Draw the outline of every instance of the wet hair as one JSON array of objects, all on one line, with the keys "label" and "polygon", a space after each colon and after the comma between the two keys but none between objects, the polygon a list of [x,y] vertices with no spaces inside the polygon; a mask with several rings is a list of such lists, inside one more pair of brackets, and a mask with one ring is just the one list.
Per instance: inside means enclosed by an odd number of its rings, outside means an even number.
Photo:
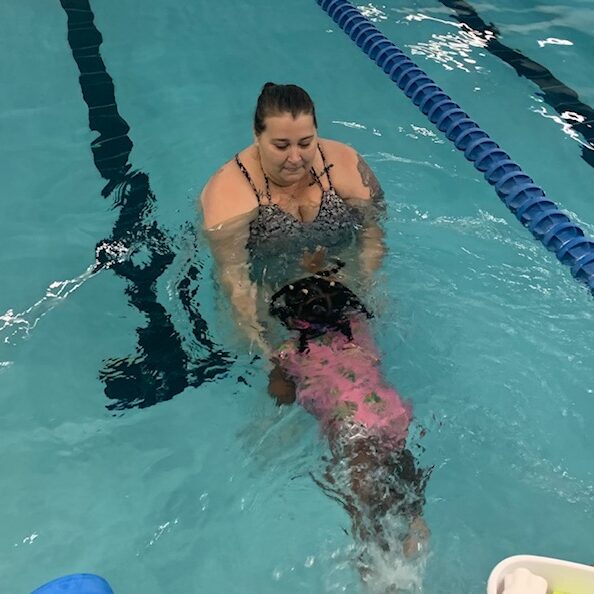
[{"label": "wet hair", "polygon": [[254,131],[258,137],[265,129],[265,119],[268,117],[290,113],[294,119],[303,114],[313,116],[314,125],[317,129],[317,123],[314,104],[308,93],[302,88],[293,84],[276,84],[268,81],[263,87],[257,101],[254,117]]},{"label": "wet hair", "polygon": [[[320,271],[313,275],[288,284],[283,287],[272,296],[269,310],[271,315],[277,316],[288,329],[299,331],[299,352],[305,352],[308,340],[331,330],[341,331],[349,340],[353,340],[352,332],[349,318],[352,313],[359,312],[371,318],[371,314],[356,295],[342,283],[329,278],[345,265],[338,259],[334,268]],[[283,297],[284,305],[278,302]]]}]

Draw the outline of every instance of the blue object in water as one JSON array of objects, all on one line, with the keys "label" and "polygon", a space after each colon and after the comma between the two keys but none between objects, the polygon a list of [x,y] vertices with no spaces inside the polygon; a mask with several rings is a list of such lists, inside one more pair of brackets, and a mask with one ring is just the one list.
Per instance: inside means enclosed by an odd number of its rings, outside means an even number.
[{"label": "blue object in water", "polygon": [[81,573],[64,576],[56,579],[46,584],[35,590],[32,594],[114,594],[107,581],[99,576],[92,574]]}]

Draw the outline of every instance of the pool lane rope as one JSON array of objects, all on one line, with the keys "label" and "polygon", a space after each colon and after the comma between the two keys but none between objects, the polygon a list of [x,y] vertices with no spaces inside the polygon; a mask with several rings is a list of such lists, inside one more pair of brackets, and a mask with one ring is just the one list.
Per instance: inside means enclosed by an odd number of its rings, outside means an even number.
[{"label": "pool lane rope", "polygon": [[319,4],[337,24],[369,58],[373,60],[439,130],[454,144],[494,188],[499,197],[522,224],[549,250],[554,252],[559,261],[570,267],[572,276],[582,282],[594,293],[594,241],[547,197],[544,192],[477,123],[473,120],[421,69],[383,34],[347,0],[316,0]]}]

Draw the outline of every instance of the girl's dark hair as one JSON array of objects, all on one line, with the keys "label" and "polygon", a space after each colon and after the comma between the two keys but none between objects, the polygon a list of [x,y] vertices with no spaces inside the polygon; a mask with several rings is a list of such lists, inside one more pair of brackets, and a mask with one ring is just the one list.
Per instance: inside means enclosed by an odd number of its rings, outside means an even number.
[{"label": "girl's dark hair", "polygon": [[317,123],[315,111],[315,107],[311,98],[307,92],[299,86],[292,84],[276,84],[268,81],[263,87],[258,98],[254,118],[254,130],[256,135],[260,135],[265,129],[265,124],[264,122],[267,117],[289,113],[295,118],[301,114],[312,115],[314,124],[317,129]]},{"label": "girl's dark hair", "polygon": [[342,332],[349,341],[353,340],[349,314],[360,312],[369,318],[373,316],[355,294],[343,284],[330,278],[344,266],[344,262],[337,259],[333,268],[319,271],[313,275],[288,284],[272,295],[269,308],[270,314],[278,317],[289,330],[299,330],[299,352],[304,352],[307,348],[308,340],[334,330]]}]

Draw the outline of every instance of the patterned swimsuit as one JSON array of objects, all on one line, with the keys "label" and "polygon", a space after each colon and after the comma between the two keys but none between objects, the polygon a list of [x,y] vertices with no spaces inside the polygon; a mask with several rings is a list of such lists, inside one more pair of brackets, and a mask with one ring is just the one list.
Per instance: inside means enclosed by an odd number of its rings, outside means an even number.
[{"label": "patterned swimsuit", "polygon": [[[258,215],[250,222],[250,231],[247,247],[252,265],[252,275],[258,283],[266,276],[277,284],[294,274],[305,249],[313,250],[318,246],[330,248],[339,248],[350,244],[362,221],[360,213],[355,209],[347,205],[334,189],[329,172],[332,165],[328,166],[322,148],[318,145],[324,168],[320,177],[312,167],[310,173],[322,192],[320,207],[317,215],[312,222],[304,222],[282,209],[272,201],[268,177],[263,172],[266,186],[264,192],[257,189],[249,173],[236,154],[235,161],[253,190],[258,200]],[[324,188],[322,181],[324,174],[327,178],[328,188]]]},{"label": "patterned swimsuit", "polygon": [[348,441],[360,438],[376,438],[386,453],[401,448],[406,438],[411,416],[411,408],[382,377],[378,354],[366,322],[358,318],[351,319],[354,342],[354,348],[342,333],[333,330],[316,339],[310,340],[306,353],[300,353],[297,339],[287,340],[278,351],[277,356],[287,374],[294,379],[297,387],[297,401],[320,421],[323,429],[329,434],[340,435]]}]

